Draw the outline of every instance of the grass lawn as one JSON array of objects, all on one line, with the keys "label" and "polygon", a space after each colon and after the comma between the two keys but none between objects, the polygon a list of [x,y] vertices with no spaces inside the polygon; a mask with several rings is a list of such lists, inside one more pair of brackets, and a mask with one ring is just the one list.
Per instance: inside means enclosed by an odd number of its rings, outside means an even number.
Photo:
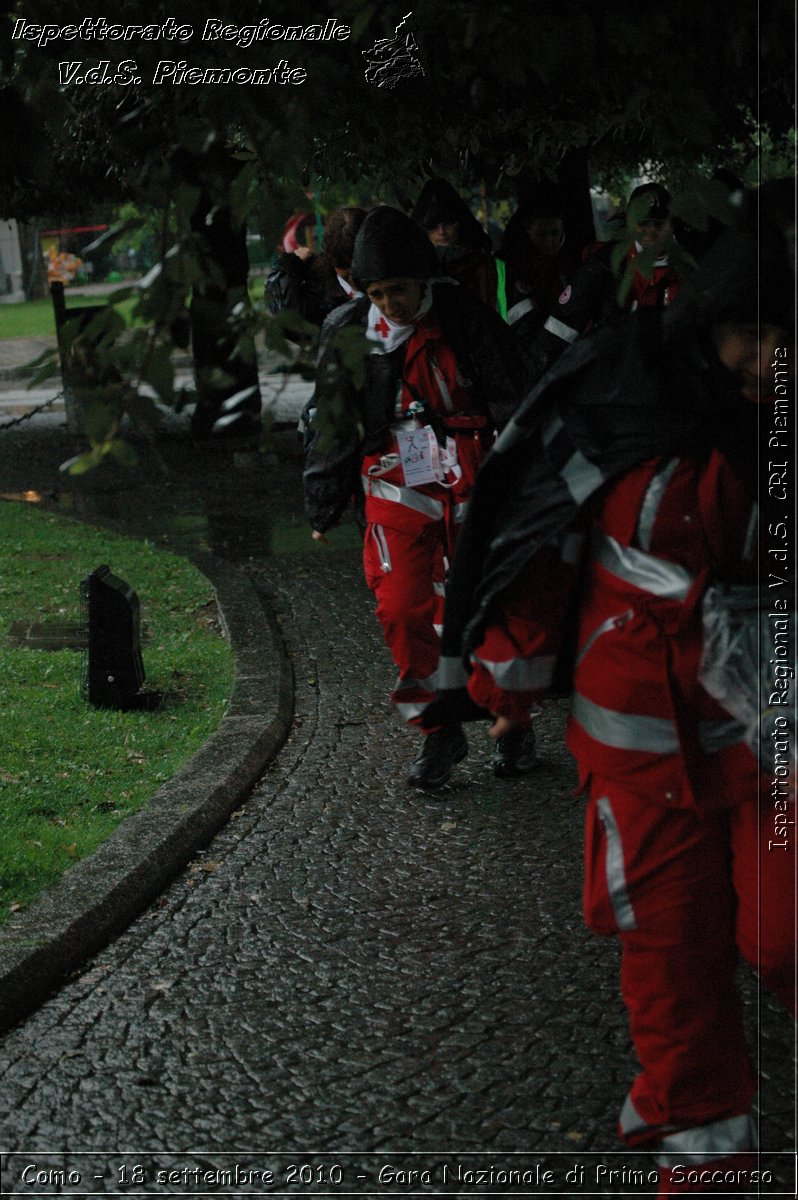
[{"label": "grass lawn", "polygon": [[[0,923],[27,904],[42,888],[58,879],[69,866],[95,849],[125,817],[138,810],[208,737],[223,715],[233,683],[233,654],[218,630],[212,584],[186,560],[161,549],[19,503],[0,501],[0,691],[3,727],[0,761]],[[14,621],[80,623],[79,581],[103,562],[135,589],[141,606],[143,660],[147,676],[144,688],[164,693],[165,700],[156,711],[126,712],[93,708],[81,695],[82,652],[34,650],[12,646],[7,636]]]},{"label": "grass lawn", "polygon": [[[55,336],[55,321],[52,302],[49,298],[39,300],[0,304],[0,338]],[[104,297],[93,297],[89,295],[71,295],[67,292],[66,299],[67,308],[71,309],[103,302]],[[133,306],[136,302],[135,297],[120,303],[120,311],[129,323]]]},{"label": "grass lawn", "polygon": [[[39,300],[0,304],[0,339],[16,337],[34,337],[55,336],[55,325],[52,301],[48,298]],[[104,303],[107,297],[103,295],[72,294],[67,287],[65,294],[67,309]],[[259,309],[263,307],[263,292],[264,284],[262,275],[254,275],[249,282],[249,293],[254,306]],[[138,299],[134,296],[120,303],[117,307],[127,323],[132,324],[132,311]],[[119,289],[129,285],[120,282]]]}]

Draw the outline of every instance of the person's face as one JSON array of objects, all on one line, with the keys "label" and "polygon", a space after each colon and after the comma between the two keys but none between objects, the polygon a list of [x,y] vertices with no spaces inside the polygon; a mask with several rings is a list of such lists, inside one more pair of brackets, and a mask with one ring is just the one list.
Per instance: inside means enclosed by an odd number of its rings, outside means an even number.
[{"label": "person's face", "polygon": [[560,248],[563,238],[563,221],[558,218],[543,219],[539,218],[532,221],[529,225],[527,231],[529,239],[535,249],[541,254],[547,256],[554,256]]},{"label": "person's face", "polygon": [[635,227],[635,238],[645,250],[653,249],[658,256],[663,252],[672,234],[672,224],[669,218],[647,218],[638,223]]},{"label": "person's face", "polygon": [[456,222],[442,222],[426,230],[428,238],[434,246],[438,246],[445,247],[457,245],[458,228]]},{"label": "person's face", "polygon": [[367,287],[366,294],[384,316],[396,324],[403,325],[412,323],[420,307],[425,287],[423,280],[405,277],[396,277],[374,282]]},{"label": "person's face", "polygon": [[742,324],[729,322],[717,324],[713,329],[713,339],[717,355],[723,366],[733,373],[738,383],[740,395],[747,400],[755,402],[772,398],[776,379],[776,367],[792,361],[792,353],[785,359],[776,355],[777,347],[787,347],[790,339],[784,329],[772,325]]}]

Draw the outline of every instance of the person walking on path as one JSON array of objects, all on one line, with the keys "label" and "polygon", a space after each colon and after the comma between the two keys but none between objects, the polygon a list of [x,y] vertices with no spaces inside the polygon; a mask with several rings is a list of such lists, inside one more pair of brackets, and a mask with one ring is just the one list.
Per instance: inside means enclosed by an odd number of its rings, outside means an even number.
[{"label": "person walking on path", "polygon": [[[323,327],[316,393],[317,411],[304,474],[306,509],[315,539],[324,541],[358,487],[365,493],[364,570],[399,675],[391,698],[403,718],[418,727],[424,710],[435,696],[441,614],[446,571],[480,462],[520,400],[521,369],[512,336],[500,318],[456,282],[435,280],[439,267],[432,245],[418,225],[397,210],[382,206],[368,215],[357,237],[352,264],[353,276],[366,295],[333,313]],[[426,731],[423,747],[410,768],[408,783],[423,790],[440,787],[468,750],[461,724],[453,722]],[[361,359],[365,346],[365,377],[361,385],[343,362],[340,335],[352,327],[362,330],[363,341],[354,354]],[[528,745],[519,745],[507,772],[529,769],[533,763]]]},{"label": "person walking on path", "polygon": [[[620,1114],[619,1133],[629,1146],[656,1151],[661,1195],[701,1192],[744,1194],[756,1189],[756,1131],[751,1108],[757,1081],[748,1054],[735,978],[738,948],[779,998],[794,1012],[795,896],[794,780],[795,729],[780,691],[761,695],[757,517],[757,432],[762,413],[771,427],[777,390],[789,376],[794,305],[792,189],[771,185],[749,199],[741,226],[721,236],[673,308],[664,313],[641,311],[624,324],[599,331],[565,354],[521,408],[483,466],[452,572],[443,637],[443,693],[429,719],[443,720],[461,681],[474,705],[495,715],[494,737],[528,725],[530,706],[540,702],[566,649],[569,593],[577,616],[568,745],[577,760],[586,809],[584,911],[590,929],[621,939],[621,990],[641,1068]],[[792,621],[786,590],[768,602],[777,620]]]}]

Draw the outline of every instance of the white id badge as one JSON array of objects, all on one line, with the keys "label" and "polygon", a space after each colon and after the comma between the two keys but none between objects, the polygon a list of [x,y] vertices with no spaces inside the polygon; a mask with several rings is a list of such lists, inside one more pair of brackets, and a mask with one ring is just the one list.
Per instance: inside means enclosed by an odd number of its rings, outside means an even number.
[{"label": "white id badge", "polygon": [[429,425],[421,428],[397,432],[396,438],[407,486],[415,486],[438,481],[441,475],[438,443],[433,430]]},{"label": "white id badge", "polygon": [[457,445],[453,437],[447,436],[445,445],[440,454],[440,465],[444,471],[454,470],[458,466]]}]

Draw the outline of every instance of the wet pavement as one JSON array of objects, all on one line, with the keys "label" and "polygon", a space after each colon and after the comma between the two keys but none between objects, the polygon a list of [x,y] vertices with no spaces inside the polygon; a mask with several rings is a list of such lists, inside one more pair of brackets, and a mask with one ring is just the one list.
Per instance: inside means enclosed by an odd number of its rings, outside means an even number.
[{"label": "wet pavement", "polygon": [[[403,777],[416,743],[386,704],[393,673],[360,571],[357,539],[351,523],[338,530],[329,549],[311,545],[302,513],[298,445],[291,430],[279,431],[268,455],[229,442],[197,447],[177,429],[132,473],[109,467],[79,481],[57,471],[74,450],[58,419],[43,417],[0,434],[0,491],[152,538],[178,550],[208,549],[245,575],[279,626],[293,668],[294,718],[287,741],[231,821],[143,915],[25,1021],[0,1039],[0,1142],[3,1195],[648,1195],[651,1159],[626,1153],[615,1137],[616,1116],[636,1067],[617,987],[617,948],[583,929],[580,906],[582,803],[573,794],[576,771],[562,744],[565,710],[554,704],[540,720],[541,768],[523,782],[492,779],[486,729],[471,727],[471,754],[437,799],[407,790]],[[793,1026],[741,967],[740,979],[751,1040],[762,1078],[759,1106],[763,1161],[772,1178],[757,1195],[795,1195]]]}]

